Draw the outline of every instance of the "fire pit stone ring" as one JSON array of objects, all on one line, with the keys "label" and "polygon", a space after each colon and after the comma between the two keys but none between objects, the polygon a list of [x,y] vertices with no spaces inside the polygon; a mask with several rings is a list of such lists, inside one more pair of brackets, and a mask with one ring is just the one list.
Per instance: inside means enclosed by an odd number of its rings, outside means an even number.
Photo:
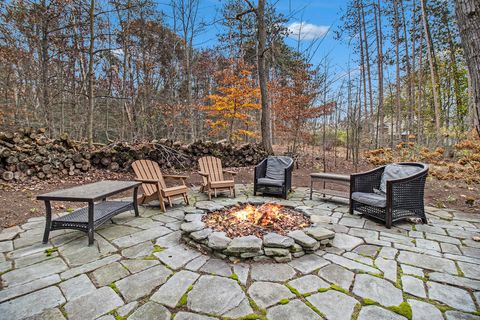
[{"label": "fire pit stone ring", "polygon": [[295,208],[287,206],[282,206],[274,202],[240,202],[234,205],[226,206],[212,202],[203,201],[196,205],[195,209],[188,210],[180,227],[183,240],[191,246],[202,252],[235,262],[246,260],[286,262],[330,245],[335,235],[333,231],[316,225],[310,220],[308,211],[300,207]]}]

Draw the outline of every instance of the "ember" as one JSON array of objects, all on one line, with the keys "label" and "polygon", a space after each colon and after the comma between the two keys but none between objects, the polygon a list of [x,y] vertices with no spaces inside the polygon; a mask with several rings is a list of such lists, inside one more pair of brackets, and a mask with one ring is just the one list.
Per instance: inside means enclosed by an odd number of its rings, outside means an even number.
[{"label": "ember", "polygon": [[311,225],[311,221],[301,213],[296,211],[291,208],[271,203],[266,203],[258,206],[247,204],[236,205],[225,210],[217,211],[207,214],[202,220],[207,226],[217,231],[224,231],[228,237],[234,237],[250,235],[254,235],[262,239],[265,234],[270,232],[274,232],[285,235],[291,230],[302,229]]}]

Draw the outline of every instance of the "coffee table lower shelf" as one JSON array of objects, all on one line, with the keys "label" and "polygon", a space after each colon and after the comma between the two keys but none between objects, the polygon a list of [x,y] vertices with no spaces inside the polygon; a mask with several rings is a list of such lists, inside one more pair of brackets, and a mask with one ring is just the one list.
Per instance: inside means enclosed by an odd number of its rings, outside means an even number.
[{"label": "coffee table lower shelf", "polygon": [[[94,204],[93,221],[93,227],[96,228],[104,223],[116,215],[129,210],[134,210],[134,206],[133,202],[123,201],[105,201]],[[74,229],[88,232],[89,226],[89,219],[88,215],[89,211],[89,207],[83,207],[61,217],[52,220],[50,230],[67,229]]]}]

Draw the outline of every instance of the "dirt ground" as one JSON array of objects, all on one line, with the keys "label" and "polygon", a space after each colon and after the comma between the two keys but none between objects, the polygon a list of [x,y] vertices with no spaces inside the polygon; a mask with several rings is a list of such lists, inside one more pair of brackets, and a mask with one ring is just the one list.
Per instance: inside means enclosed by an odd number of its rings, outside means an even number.
[{"label": "dirt ground", "polygon": [[[89,183],[105,179],[117,179],[130,180],[134,178],[132,173],[117,173],[99,170],[91,170],[87,174],[60,179],[55,179],[19,185],[0,184],[0,229],[23,223],[31,217],[44,215],[44,203],[36,200],[36,196],[44,193],[81,184]],[[469,185],[461,181],[442,181],[429,177],[426,184],[425,195],[425,203],[430,206],[456,209],[472,213],[480,213],[480,184]],[[307,149],[299,159],[299,168],[293,171],[293,186],[310,187],[310,172],[323,172],[323,162],[322,151]],[[344,154],[338,153],[336,158],[334,152],[328,152],[326,158],[326,172],[332,172],[346,174],[365,171],[375,167],[361,160],[356,169],[350,161],[346,161]],[[231,168],[239,173],[236,179],[237,183],[253,183],[253,167]],[[176,171],[168,173],[181,173],[189,176],[188,182],[189,186],[198,186],[201,181],[201,177],[193,171]],[[77,207],[79,203],[71,203],[53,202],[53,208],[56,213]],[[347,191],[347,187],[340,185],[331,185],[331,187],[340,190]],[[466,203],[468,198],[475,199],[473,205]],[[276,148],[276,153],[280,154],[284,151],[280,148]]]}]

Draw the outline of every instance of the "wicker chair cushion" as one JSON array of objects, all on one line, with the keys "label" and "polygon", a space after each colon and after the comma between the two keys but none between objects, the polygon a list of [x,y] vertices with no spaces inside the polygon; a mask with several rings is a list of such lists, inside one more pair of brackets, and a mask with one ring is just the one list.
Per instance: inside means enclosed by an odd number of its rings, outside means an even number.
[{"label": "wicker chair cushion", "polygon": [[352,195],[352,199],[358,202],[371,206],[385,208],[386,206],[386,196],[384,195],[377,194],[373,193],[353,192]]},{"label": "wicker chair cushion", "polygon": [[269,156],[267,160],[266,178],[283,181],[285,178],[285,169],[292,164],[293,160],[289,157],[281,156]]},{"label": "wicker chair cushion", "polygon": [[263,185],[271,186],[275,186],[282,187],[284,182],[283,180],[279,180],[267,178],[259,178],[258,180],[258,184]]},{"label": "wicker chair cushion", "polygon": [[405,178],[413,175],[419,172],[423,169],[422,167],[406,165],[391,164],[386,166],[383,173],[381,177],[380,187],[380,191],[386,193],[386,188],[387,180],[392,180]]}]

